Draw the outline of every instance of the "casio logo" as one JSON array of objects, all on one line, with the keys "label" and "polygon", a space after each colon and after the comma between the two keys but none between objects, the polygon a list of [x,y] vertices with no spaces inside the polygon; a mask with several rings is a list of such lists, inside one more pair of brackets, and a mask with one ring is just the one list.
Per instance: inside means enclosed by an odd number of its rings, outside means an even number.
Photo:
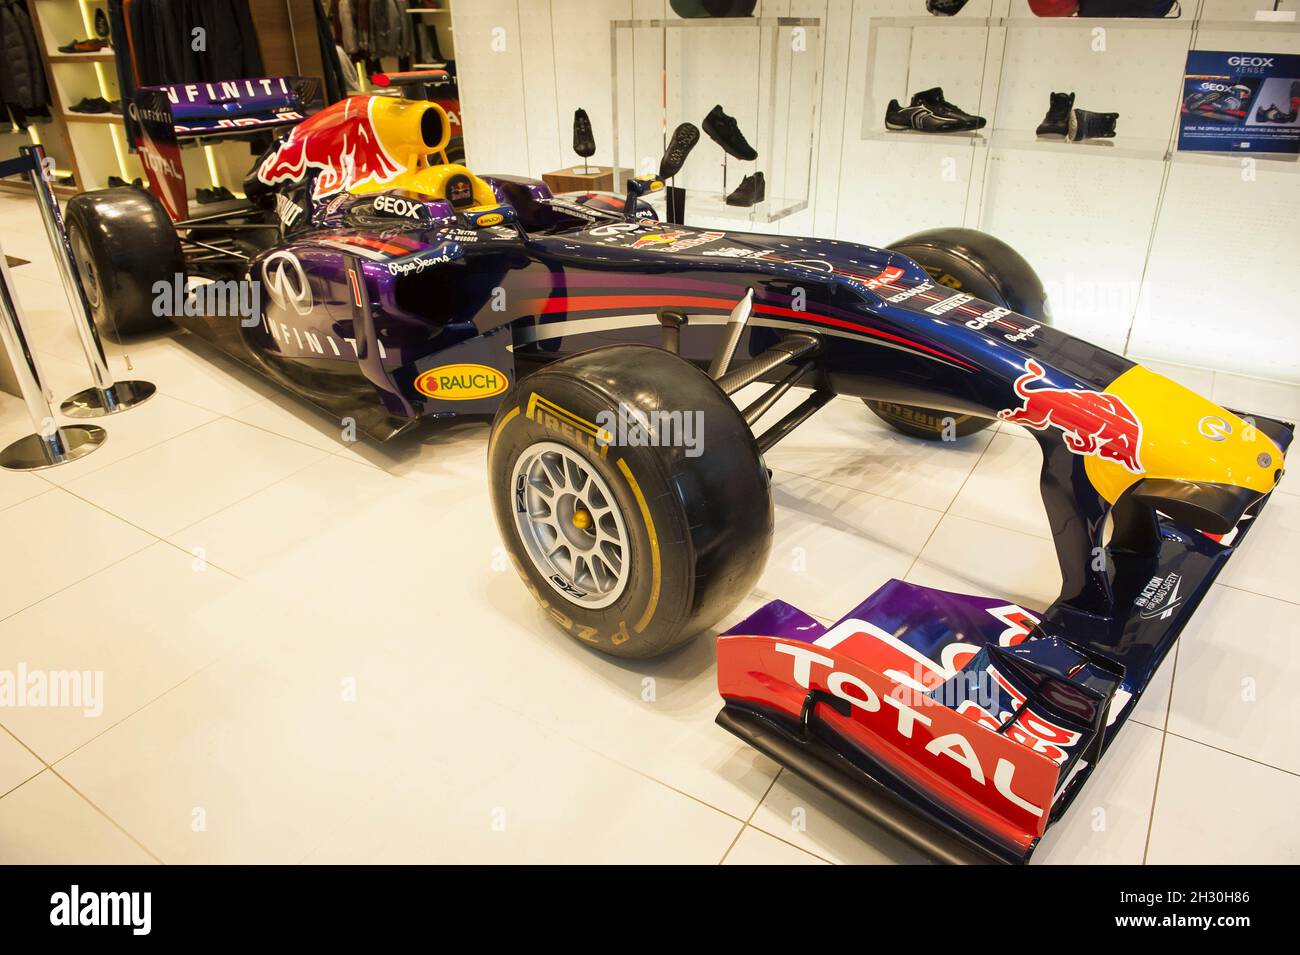
[{"label": "casio logo", "polygon": [[387,195],[383,195],[376,197],[373,203],[373,211],[413,220],[420,220],[426,217],[426,210],[423,204],[399,197]]}]

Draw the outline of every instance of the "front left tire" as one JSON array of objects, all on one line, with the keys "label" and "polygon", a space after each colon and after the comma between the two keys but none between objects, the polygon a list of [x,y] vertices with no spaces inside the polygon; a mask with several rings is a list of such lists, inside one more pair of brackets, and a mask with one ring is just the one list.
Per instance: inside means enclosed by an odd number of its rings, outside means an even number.
[{"label": "front left tire", "polygon": [[[655,656],[679,648],[734,608],[752,589],[766,562],[774,524],[769,478],[750,429],[729,398],[699,368],[664,350],[641,345],[619,345],[592,350],[548,365],[519,382],[496,414],[489,444],[488,472],[496,521],[515,568],[542,609],[565,633],[603,652],[630,659]],[[638,441],[628,421],[659,422],[657,444]],[[664,441],[664,423],[678,422],[677,437],[692,435],[699,441]]]}]

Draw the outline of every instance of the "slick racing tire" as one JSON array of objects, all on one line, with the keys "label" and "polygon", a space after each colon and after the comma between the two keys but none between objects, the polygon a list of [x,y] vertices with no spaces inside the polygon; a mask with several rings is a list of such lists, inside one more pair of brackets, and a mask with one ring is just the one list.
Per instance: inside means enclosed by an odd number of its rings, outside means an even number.
[{"label": "slick racing tire", "polygon": [[155,315],[155,282],[164,281],[170,286],[179,274],[184,282],[184,264],[177,232],[161,203],[149,192],[132,186],[76,194],[67,204],[67,229],[72,250],[99,334],[113,342],[168,326],[166,319]]},{"label": "slick racing tire", "polygon": [[[540,606],[564,632],[602,652],[625,658],[649,658],[679,647],[727,614],[753,587],[767,560],[774,525],[769,479],[751,431],[729,398],[702,371],[674,354],[649,346],[616,344],[551,363],[519,382],[496,413],[489,444],[488,471],[496,522],[516,569]],[[629,425],[636,417],[653,426],[648,430]]]},{"label": "slick racing tire", "polygon": [[[1045,325],[1050,325],[1050,313],[1043,285],[1031,266],[1012,247],[990,235],[975,230],[959,228],[940,228],[913,234],[888,247],[907,256],[926,270],[936,284],[971,294],[992,304],[1010,309]],[[943,440],[946,426],[951,422],[951,437],[965,437],[992,425],[992,419],[879,400],[864,399],[869,408],[893,428],[908,435],[931,440]]]}]

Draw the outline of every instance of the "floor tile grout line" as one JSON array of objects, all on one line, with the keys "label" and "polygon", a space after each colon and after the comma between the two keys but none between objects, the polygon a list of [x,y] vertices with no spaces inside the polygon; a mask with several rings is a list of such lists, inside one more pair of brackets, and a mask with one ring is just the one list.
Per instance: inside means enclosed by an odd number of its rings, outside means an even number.
[{"label": "floor tile grout line", "polygon": [[[713,804],[702,798],[660,779],[641,768],[625,762],[598,749],[586,741],[573,735],[561,726],[541,721],[532,713],[518,709],[494,697],[487,697],[494,705],[525,720],[540,730],[557,736],[597,757],[620,767],[718,813],[743,824],[745,820],[731,812]],[[751,814],[756,811],[758,802]]]},{"label": "floor tile grout line", "polygon": [[[909,566],[903,578],[904,580],[911,575],[944,519],[951,514],[951,508],[982,461],[993,441],[993,436],[991,435],[981,450],[980,454],[945,507],[940,518],[934,526]],[[997,526],[986,524],[984,526]],[[961,515],[951,515],[957,517]]]},{"label": "floor tile grout line", "polygon": [[1147,830],[1142,859],[1143,866],[1147,864],[1157,805],[1165,748],[1169,734],[1168,725],[1171,712],[1176,680],[1177,667],[1180,648],[1179,641],[1174,643],[1174,655],[1170,676],[1170,690],[1166,705],[1164,722],[1161,728],[1161,737],[1160,750],[1157,761],[1155,783],[1153,787]]},{"label": "floor tile grout line", "polygon": [[1300,771],[1289,769],[1209,743],[1181,733],[1166,730],[1166,734],[1187,742],[1195,744],[1220,753],[1234,757],[1264,768],[1300,778]]},{"label": "floor tile grout line", "polygon": [[740,829],[717,864],[722,866],[745,831],[750,827],[750,823],[763,803],[774,787],[777,780],[784,771],[784,767],[778,766],[777,771],[773,776],[763,794],[756,802],[748,817],[743,821]]},{"label": "floor tile grout line", "polygon": [[124,835],[142,851],[160,865],[166,865],[163,860],[103,809],[93,802],[54,767],[50,767],[49,771],[81,799]]},{"label": "floor tile grout line", "polygon": [[[207,421],[201,422],[110,462],[86,473],[69,479],[68,483],[72,483],[98,474],[117,464],[130,460],[148,451],[158,448],[171,441],[198,430],[212,423],[218,419],[214,418]],[[66,484],[61,484],[46,478],[49,483],[56,487],[66,488]],[[92,422],[103,420],[112,416],[102,416],[101,418],[83,419]]]},{"label": "floor tile grout line", "polygon": [[[237,505],[241,504],[271,488],[275,487],[306,470],[322,462],[332,455],[317,448],[310,449],[316,451],[320,456],[290,471],[268,483],[198,519],[169,532],[167,537],[159,538],[165,541],[172,537],[224,513]],[[302,447],[311,447],[306,445]]]},{"label": "floor tile grout line", "polygon": [[1211,586],[1220,586],[1233,591],[1263,598],[1275,600],[1283,603],[1295,606],[1300,606],[1300,601],[1294,600],[1269,593],[1264,593],[1224,582],[1220,579],[1216,579]]},{"label": "floor tile grout line", "polygon": [[203,664],[197,669],[139,706],[110,725],[105,727],[93,736],[81,742],[52,762],[46,764],[51,770],[106,734],[155,704],[168,695],[224,660],[229,651],[225,651]]},{"label": "floor tile grout line", "polygon": [[104,571],[140,554],[161,541],[157,538],[154,539],[120,557],[61,587],[30,603],[19,608],[8,614],[0,615],[0,623],[3,623],[86,581]]},{"label": "floor tile grout line", "polygon": [[14,502],[10,504],[0,507],[0,515],[12,508],[20,506],[30,501],[37,499],[50,491],[59,487],[59,486],[45,480],[47,487],[30,496]]},{"label": "floor tile grout line", "polygon": [[835,860],[829,859],[810,850],[798,845],[782,836],[765,829],[756,825],[748,824],[746,828],[752,828],[757,832],[774,839],[813,858],[830,865],[840,865]]}]

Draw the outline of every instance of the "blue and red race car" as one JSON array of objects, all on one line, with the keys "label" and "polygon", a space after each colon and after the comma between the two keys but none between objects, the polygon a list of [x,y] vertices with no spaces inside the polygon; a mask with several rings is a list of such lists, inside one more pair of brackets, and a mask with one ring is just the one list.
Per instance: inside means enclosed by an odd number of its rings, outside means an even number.
[{"label": "blue and red race car", "polygon": [[[709,629],[751,591],[770,549],[774,512],[764,454],[836,395],[856,396],[891,425],[923,440],[956,439],[1001,419],[1031,429],[1043,451],[1041,486],[1064,581],[1058,600],[1042,610],[890,580],[830,628],[781,600],[769,604],[718,638],[720,724],[945,861],[1023,861],[1084,785],[1219,571],[1258,517],[1281,476],[1294,425],[1219,407],[1136,363],[1051,328],[1042,286],[1022,258],[1001,242],[971,230],[931,230],[884,249],[828,240],[733,232],[660,221],[645,200],[673,170],[631,180],[627,195],[554,195],[535,179],[475,173],[444,155],[451,130],[444,110],[428,99],[360,95],[314,112],[301,80],[269,80],[246,96],[239,86],[143,91],[141,112],[153,143],[175,144],[174,119],[273,136],[246,181],[247,202],[208,216],[175,219],[153,193],[127,188],[80,195],[69,204],[72,241],[102,332],[120,336],[158,324],[155,290],[182,275],[189,288],[251,280],[255,309],[245,315],[174,309],[170,319],[376,439],[392,438],[428,418],[493,415],[487,464],[498,526],[522,580],[558,627],[603,653],[642,658],[670,651]],[[150,153],[151,187],[165,195],[176,156]],[[803,395],[775,424],[759,426],[788,395]],[[762,393],[740,408],[732,396],[754,384]]]}]

